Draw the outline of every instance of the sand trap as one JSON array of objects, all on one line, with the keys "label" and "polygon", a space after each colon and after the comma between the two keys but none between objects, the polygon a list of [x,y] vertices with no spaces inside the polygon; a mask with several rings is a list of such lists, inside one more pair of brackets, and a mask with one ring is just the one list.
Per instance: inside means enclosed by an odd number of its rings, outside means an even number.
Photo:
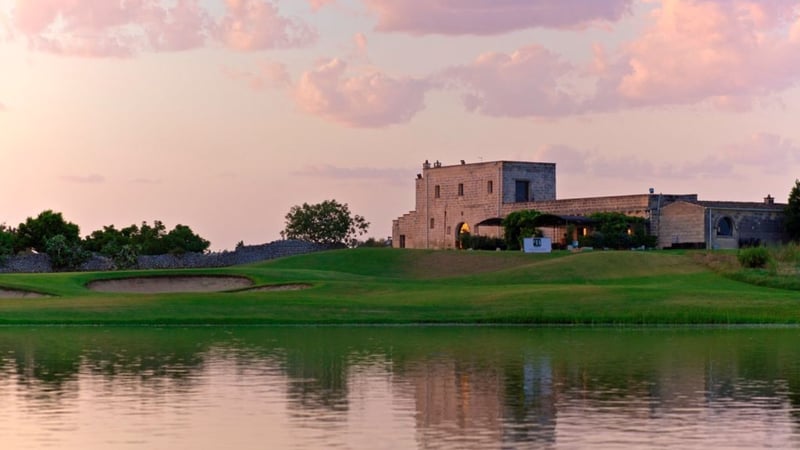
[{"label": "sand trap", "polygon": [[245,277],[221,276],[151,276],[130,278],[92,281],[86,286],[90,289],[101,292],[126,293],[180,293],[203,292],[217,292],[244,288],[252,286],[253,282]]},{"label": "sand trap", "polygon": [[275,285],[255,287],[251,289],[248,289],[242,292],[264,292],[287,291],[294,291],[306,289],[310,288],[312,286],[309,284],[284,284],[282,285]]},{"label": "sand trap", "polygon": [[6,299],[11,298],[44,298],[49,296],[35,292],[3,288],[0,288],[0,298]]}]

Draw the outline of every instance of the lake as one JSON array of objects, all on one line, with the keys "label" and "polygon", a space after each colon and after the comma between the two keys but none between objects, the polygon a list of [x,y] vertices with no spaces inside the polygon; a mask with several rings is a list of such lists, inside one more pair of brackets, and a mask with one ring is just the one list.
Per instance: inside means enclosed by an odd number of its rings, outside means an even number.
[{"label": "lake", "polygon": [[254,327],[218,328],[0,327],[0,443],[7,449],[114,449],[413,448],[709,448],[800,447],[800,328],[659,328],[649,329],[489,327]]}]

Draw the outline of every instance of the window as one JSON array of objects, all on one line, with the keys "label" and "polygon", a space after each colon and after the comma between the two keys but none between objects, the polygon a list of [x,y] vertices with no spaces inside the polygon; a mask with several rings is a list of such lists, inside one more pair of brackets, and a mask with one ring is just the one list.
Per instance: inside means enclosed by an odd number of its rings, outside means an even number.
[{"label": "window", "polygon": [[435,198],[440,198],[440,185],[435,185]]},{"label": "window", "polygon": [[459,183],[458,186],[458,194],[459,196],[463,196],[464,194],[464,187],[463,183]]},{"label": "window", "polygon": [[430,218],[430,227],[432,230],[435,226],[434,218]]},{"label": "window", "polygon": [[490,179],[487,183],[487,192],[488,194],[492,194],[493,192],[493,181],[491,180]]},{"label": "window", "polygon": [[515,180],[515,202],[526,202],[530,201],[529,192],[529,180]]},{"label": "window", "polygon": [[733,235],[733,224],[732,220],[728,217],[724,217],[719,220],[717,227],[717,236],[727,236],[729,237]]}]

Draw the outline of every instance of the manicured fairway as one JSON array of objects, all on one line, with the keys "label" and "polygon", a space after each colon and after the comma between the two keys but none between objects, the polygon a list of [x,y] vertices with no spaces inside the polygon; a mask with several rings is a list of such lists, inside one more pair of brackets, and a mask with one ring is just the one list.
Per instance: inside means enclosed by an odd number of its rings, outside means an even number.
[{"label": "manicured fairway", "polygon": [[[694,253],[646,252],[594,252],[579,254],[528,255],[508,252],[428,251],[382,249],[350,249],[313,254],[246,266],[204,270],[0,275],[0,288],[31,290],[51,297],[0,298],[0,324],[346,324],[451,323],[604,324],[620,325],[685,324],[800,323],[800,291],[755,286],[711,270]],[[101,293],[86,288],[92,280],[137,276],[187,275],[241,275],[252,280],[255,288],[227,292],[147,294]],[[258,289],[273,285],[310,286],[305,289]]]}]

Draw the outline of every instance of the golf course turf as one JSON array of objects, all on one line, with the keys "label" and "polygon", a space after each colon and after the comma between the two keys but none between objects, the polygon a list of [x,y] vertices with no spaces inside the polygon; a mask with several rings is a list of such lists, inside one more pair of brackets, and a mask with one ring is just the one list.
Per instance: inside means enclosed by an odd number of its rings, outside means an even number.
[{"label": "golf course turf", "polygon": [[[280,259],[256,264],[215,269],[35,274],[0,274],[0,289],[8,291],[29,291],[50,297],[18,296],[0,297],[0,324],[214,325],[259,324],[478,324],[639,325],[672,324],[800,324],[800,291],[759,286],[744,281],[740,271],[732,275],[711,269],[697,253],[605,251],[581,253],[556,252],[547,256],[507,252],[440,251],[381,249],[345,249]],[[187,276],[244,278],[252,282],[252,287],[215,292],[133,293],[95,292],[88,287],[99,280],[145,277],[183,277]]]}]

